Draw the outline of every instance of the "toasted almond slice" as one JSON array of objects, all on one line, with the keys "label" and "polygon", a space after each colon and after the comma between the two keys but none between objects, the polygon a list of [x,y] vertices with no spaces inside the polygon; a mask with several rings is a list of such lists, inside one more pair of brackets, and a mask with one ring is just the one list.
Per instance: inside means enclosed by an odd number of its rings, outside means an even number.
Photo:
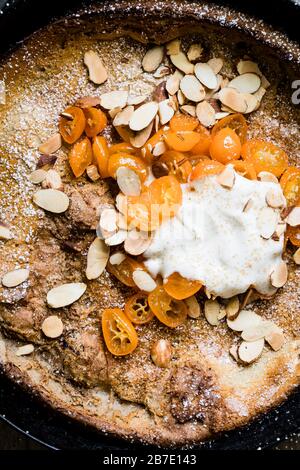
[{"label": "toasted almond slice", "polygon": [[128,97],[128,92],[123,90],[115,90],[117,91],[112,91],[101,95],[100,98],[100,103],[102,107],[106,109],[111,110],[115,108],[124,108],[126,105]]},{"label": "toasted almond slice", "polygon": [[98,171],[98,169],[96,165],[93,164],[88,166],[86,172],[89,179],[94,182],[100,179],[100,175]]},{"label": "toasted almond slice", "polygon": [[287,281],[288,277],[288,272],[287,265],[284,261],[280,261],[280,263],[276,266],[274,270],[271,274],[271,283],[274,287],[279,288],[283,286]]},{"label": "toasted almond slice", "polygon": [[50,212],[55,213],[63,213],[68,209],[69,205],[69,198],[66,194],[61,191],[54,189],[42,189],[38,191],[33,195],[33,200],[35,204],[36,204],[43,209]]},{"label": "toasted almond slice", "polygon": [[175,55],[179,54],[181,47],[181,42],[178,38],[175,39],[171,41],[166,44],[166,51],[168,55]]},{"label": "toasted almond slice", "polygon": [[146,271],[140,270],[135,270],[132,275],[132,277],[135,283],[140,290],[147,292],[151,292],[157,287],[156,283],[153,279]]},{"label": "toasted almond slice", "polygon": [[178,54],[174,55],[170,55],[170,59],[171,61],[178,69],[186,74],[193,74],[194,70],[194,65],[190,62],[189,61],[186,56],[183,52],[179,52]]},{"label": "toasted almond slice", "polygon": [[187,309],[187,313],[189,317],[195,319],[200,317],[201,313],[200,305],[199,304],[195,296],[194,295],[184,300],[185,305],[186,303]]},{"label": "toasted almond slice", "polygon": [[255,109],[258,109],[264,96],[266,92],[266,89],[262,86],[252,95],[256,98],[257,102],[257,108]]},{"label": "toasted almond slice", "polygon": [[271,237],[275,231],[278,223],[279,217],[278,213],[273,209],[270,207],[265,207],[260,210],[260,211],[258,215],[257,222],[257,226],[259,230],[260,234],[262,238],[267,239],[271,238]]},{"label": "toasted almond slice", "polygon": [[42,183],[45,179],[47,175],[47,173],[45,170],[41,169],[36,169],[38,170],[34,170],[29,176],[29,180],[34,184],[38,184]]},{"label": "toasted almond slice", "polygon": [[231,321],[236,319],[238,315],[239,311],[239,307],[240,303],[239,302],[239,298],[236,296],[235,296],[230,299],[225,308],[227,317]]},{"label": "toasted almond slice", "polygon": [[122,108],[120,107],[116,107],[118,108],[114,108],[108,111],[108,113],[113,120],[117,115],[118,114],[122,111]]},{"label": "toasted almond slice", "polygon": [[247,213],[253,206],[254,204],[253,199],[249,199],[245,205],[243,209],[243,212]]},{"label": "toasted almond slice", "polygon": [[238,316],[233,320],[227,319],[227,323],[228,327],[234,331],[236,331],[240,332],[250,327],[258,324],[262,321],[260,316],[258,315],[254,312],[250,310],[241,310]]},{"label": "toasted almond slice", "polygon": [[286,225],[285,223],[281,223],[279,222],[274,233],[272,238],[276,240],[276,239],[279,240],[282,235],[283,235],[286,230]]},{"label": "toasted almond slice", "polygon": [[116,126],[126,126],[128,125],[132,115],[134,111],[134,106],[131,105],[126,107],[116,115],[113,121],[113,125]]},{"label": "toasted almond slice", "polygon": [[178,111],[179,107],[179,105],[178,100],[176,95],[169,95],[170,105],[174,110],[176,112]]},{"label": "toasted almond slice", "polygon": [[291,226],[295,227],[300,225],[300,207],[294,207],[289,214],[286,219],[287,223]]},{"label": "toasted almond slice", "polygon": [[123,194],[127,196],[139,196],[141,192],[141,182],[139,177],[136,172],[126,167],[121,166],[117,170],[116,175],[116,179],[119,187]]},{"label": "toasted almond slice", "polygon": [[266,194],[266,201],[269,206],[273,208],[279,208],[284,206],[285,202],[284,198],[281,192],[277,189],[272,188],[268,190]]},{"label": "toasted almond slice", "polygon": [[183,113],[189,115],[193,117],[196,117],[196,107],[192,105],[182,105],[180,109]]},{"label": "toasted almond slice", "polygon": [[165,76],[170,75],[170,71],[171,72],[169,67],[165,65],[160,65],[154,73],[153,76],[156,78],[163,78]]},{"label": "toasted almond slice", "polygon": [[235,180],[235,173],[233,168],[232,165],[227,165],[223,171],[217,176],[217,180],[220,185],[228,189],[230,189],[233,187]]},{"label": "toasted almond slice", "polygon": [[241,113],[245,113],[247,110],[247,104],[245,100],[244,95],[240,93],[235,89],[233,88],[225,87],[219,91],[219,98],[223,105],[224,105],[237,112]]},{"label": "toasted almond slice", "polygon": [[284,342],[284,336],[282,331],[280,328],[276,327],[276,328],[271,329],[265,337],[265,339],[274,351],[278,351],[283,346]]},{"label": "toasted almond slice", "polygon": [[258,173],[258,175],[257,175],[260,181],[265,182],[272,182],[278,184],[278,180],[276,176],[271,173],[266,171],[261,171],[263,172]]},{"label": "toasted almond slice", "polygon": [[139,131],[146,128],[153,120],[158,111],[158,103],[153,101],[151,102],[145,103],[135,110],[130,120],[129,125],[130,128],[135,131]]},{"label": "toasted almond slice", "polygon": [[300,263],[300,248],[298,248],[294,254],[293,257],[294,261],[298,266]]},{"label": "toasted almond slice", "polygon": [[177,93],[177,97],[178,103],[180,106],[185,104],[186,100],[186,97],[185,96],[180,89],[179,89]]},{"label": "toasted almond slice", "polygon": [[151,134],[153,126],[153,120],[146,128],[142,130],[137,132],[134,136],[130,138],[130,142],[132,146],[136,148],[142,148],[149,138]]},{"label": "toasted almond slice", "polygon": [[268,89],[270,87],[270,83],[267,78],[263,75],[261,77],[261,84],[263,88]]},{"label": "toasted almond slice", "polygon": [[126,215],[127,209],[127,197],[123,194],[120,192],[116,197],[116,206],[118,210],[121,214]]},{"label": "toasted almond slice", "polygon": [[0,240],[9,240],[13,238],[13,236],[10,229],[9,228],[6,224],[0,222]]},{"label": "toasted almond slice", "polygon": [[145,95],[129,95],[127,100],[127,104],[130,105],[138,105],[144,102],[147,98],[147,96]]},{"label": "toasted almond slice", "polygon": [[105,239],[105,243],[109,246],[114,246],[118,245],[122,243],[126,240],[128,233],[126,230],[121,230],[121,229],[116,232],[116,233],[109,237]]},{"label": "toasted almond slice", "polygon": [[100,105],[100,101],[99,97],[93,96],[84,96],[80,98],[75,102],[75,106],[79,107],[83,109],[89,108],[91,107],[95,107],[99,105]]},{"label": "toasted almond slice", "polygon": [[40,145],[38,150],[42,153],[45,154],[52,154],[56,152],[61,148],[62,142],[60,133],[55,133],[57,134],[52,135],[47,141]]},{"label": "toasted almond slice", "polygon": [[202,46],[199,44],[192,44],[189,48],[188,52],[187,53],[188,60],[192,62],[197,60],[201,57],[203,50]]},{"label": "toasted almond slice", "polygon": [[158,111],[160,119],[161,124],[163,125],[167,123],[171,120],[174,115],[174,110],[170,104],[170,100],[169,99],[165,99],[167,100],[160,101],[158,107]]},{"label": "toasted almond slice", "polygon": [[214,300],[206,300],[204,306],[204,314],[208,323],[209,323],[213,326],[215,326],[219,324],[220,305],[219,305],[218,301]]},{"label": "toasted almond slice", "polygon": [[218,320],[220,320],[226,317],[226,311],[224,306],[222,305],[220,305],[220,308],[218,316]]},{"label": "toasted almond slice", "polygon": [[205,97],[205,90],[204,88],[197,78],[193,75],[185,75],[180,82],[180,88],[183,93],[187,99],[191,101],[198,102],[202,101]]},{"label": "toasted almond slice", "polygon": [[46,337],[53,339],[57,338],[62,335],[64,328],[62,320],[57,316],[53,315],[48,317],[43,321],[41,328]]},{"label": "toasted almond slice", "polygon": [[105,244],[103,240],[96,238],[91,244],[89,248],[87,256],[87,260],[86,277],[90,280],[99,278],[103,272],[107,264],[109,257],[109,247]]},{"label": "toasted almond slice", "polygon": [[16,349],[16,356],[22,356],[31,354],[34,350],[34,345],[32,344],[27,344],[22,346],[21,346]]},{"label": "toasted almond slice", "polygon": [[18,269],[9,272],[4,275],[2,279],[2,286],[10,288],[15,287],[21,284],[26,281],[29,277],[29,270],[27,269]]},{"label": "toasted almond slice", "polygon": [[124,230],[128,230],[128,221],[126,217],[123,214],[119,213],[118,212],[117,222],[118,228]]},{"label": "toasted almond slice", "polygon": [[102,212],[100,218],[100,229],[111,234],[117,231],[117,213],[115,209],[109,208],[105,208]]},{"label": "toasted almond slice", "polygon": [[216,89],[218,85],[218,81],[216,75],[212,69],[208,64],[204,63],[197,63],[195,66],[195,74],[198,79],[203,85],[212,90]]},{"label": "toasted almond slice", "polygon": [[237,362],[239,362],[238,351],[238,345],[236,344],[234,344],[230,347],[229,352],[233,359]]},{"label": "toasted almond slice", "polygon": [[150,238],[147,232],[139,231],[138,231],[134,229],[129,232],[124,244],[124,248],[126,252],[134,256],[136,256],[140,255],[145,252],[150,245],[151,243],[151,236]]},{"label": "toasted almond slice", "polygon": [[79,299],[85,292],[87,287],[85,283],[80,283],[69,283],[63,284],[52,289],[47,293],[47,302],[50,307],[55,308],[61,308],[70,305]]},{"label": "toasted almond slice", "polygon": [[177,69],[168,79],[166,82],[166,91],[167,91],[169,95],[174,95],[178,92],[180,84],[180,82],[184,75],[179,71]]},{"label": "toasted almond slice", "polygon": [[155,157],[157,157],[161,155],[167,151],[167,147],[165,143],[162,141],[163,142],[159,142],[153,147],[152,154]]},{"label": "toasted almond slice", "polygon": [[261,321],[260,323],[256,325],[250,326],[244,330],[243,331],[241,335],[241,337],[243,340],[251,342],[252,341],[256,341],[265,337],[270,331],[270,330],[274,329],[274,325],[272,322],[268,321]]},{"label": "toasted almond slice", "polygon": [[120,252],[116,252],[111,256],[109,260],[110,264],[114,265],[118,265],[122,263],[126,258],[126,255],[124,253]]},{"label": "toasted almond slice", "polygon": [[224,118],[228,116],[230,114],[227,112],[216,112],[215,117],[216,120],[219,120]]},{"label": "toasted almond slice", "polygon": [[246,364],[250,364],[252,363],[260,357],[263,351],[264,345],[264,340],[263,338],[256,341],[251,342],[243,341],[239,347],[238,350],[238,354],[239,358],[242,362]]},{"label": "toasted almond slice", "polygon": [[207,63],[211,68],[215,74],[219,74],[223,66],[223,60],[220,58],[211,58]]},{"label": "toasted almond slice", "polygon": [[257,64],[257,63],[254,62],[249,60],[240,60],[238,64],[237,63],[237,68],[238,72],[240,75],[248,73],[253,73],[259,76],[261,76],[261,72]]},{"label": "toasted almond slice", "polygon": [[200,103],[199,102],[196,108],[196,115],[201,124],[206,127],[211,127],[215,122],[215,111],[213,107],[206,101],[204,101]]},{"label": "toasted almond slice", "polygon": [[5,105],[6,103],[6,88],[4,80],[0,80],[0,103],[1,105]]},{"label": "toasted almond slice", "polygon": [[62,181],[60,175],[57,171],[53,169],[49,169],[46,175],[46,177],[42,183],[42,187],[44,188],[48,188],[57,189],[57,190],[62,189],[63,186]]},{"label": "toasted almond slice", "polygon": [[98,85],[103,83],[107,80],[108,76],[106,69],[104,66],[102,61],[98,54],[91,50],[87,51],[84,55],[84,62],[88,69],[89,74],[89,78],[93,83],[98,84]]},{"label": "toasted almond slice", "polygon": [[162,62],[164,54],[164,48],[161,46],[155,46],[147,51],[142,61],[142,66],[145,72],[152,72],[156,70]]},{"label": "toasted almond slice", "polygon": [[248,114],[252,112],[257,109],[258,109],[258,101],[254,94],[245,93],[243,94],[242,94],[245,100],[247,107],[245,114]]},{"label": "toasted almond slice", "polygon": [[241,93],[254,93],[259,89],[261,85],[261,81],[260,77],[256,74],[252,73],[246,73],[236,77],[232,80],[229,82],[228,86],[237,90]]}]

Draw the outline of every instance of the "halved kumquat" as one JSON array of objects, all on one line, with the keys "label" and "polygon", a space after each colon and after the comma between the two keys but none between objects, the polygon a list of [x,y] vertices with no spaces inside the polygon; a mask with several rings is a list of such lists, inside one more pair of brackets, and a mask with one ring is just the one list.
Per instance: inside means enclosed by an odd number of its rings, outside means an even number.
[{"label": "halved kumquat", "polygon": [[200,134],[194,131],[180,131],[174,132],[170,131],[166,131],[165,136],[165,141],[167,145],[170,149],[175,150],[181,152],[187,152],[191,150],[199,142],[201,138]]},{"label": "halved kumquat", "polygon": [[93,155],[92,152],[92,147],[89,139],[86,137],[81,140],[75,143],[72,147],[69,154],[69,162],[73,173],[76,177],[80,177],[84,173],[87,168],[92,162]]},{"label": "halved kumquat", "polygon": [[212,130],[212,137],[214,137],[221,129],[225,128],[229,128],[236,132],[242,144],[246,141],[247,133],[247,128],[248,128],[246,120],[242,114],[237,113],[235,114],[231,114],[228,116],[218,121],[214,126]]},{"label": "halved kumquat", "polygon": [[194,131],[197,127],[199,124],[198,118],[194,117],[180,113],[178,113],[173,116],[169,123],[169,124],[171,131],[175,132],[180,131]]},{"label": "halved kumquat", "polygon": [[263,171],[271,172],[278,177],[287,169],[288,165],[288,157],[286,153],[279,147],[273,143],[254,139],[253,139],[246,142],[242,147],[241,154],[243,159],[253,164],[257,174]]},{"label": "halved kumquat", "polygon": [[240,158],[241,150],[241,143],[239,138],[235,131],[228,127],[220,130],[213,136],[211,145],[210,146],[210,154],[212,159],[220,162],[224,164],[228,163],[232,161]]},{"label": "halved kumquat", "polygon": [[86,124],[86,119],[83,110],[78,107],[72,106],[65,109],[63,113],[67,117],[61,116],[59,122],[59,131],[65,142],[72,144],[78,140],[84,132]]},{"label": "halved kumquat", "polygon": [[206,159],[199,162],[195,167],[192,172],[190,176],[190,181],[192,181],[208,176],[212,175],[216,175],[222,172],[225,168],[223,164],[217,161],[213,160]]},{"label": "halved kumquat", "polygon": [[86,120],[85,132],[88,137],[94,137],[98,135],[101,131],[103,131],[107,124],[107,118],[103,111],[99,109],[91,107],[91,108],[86,109],[85,108],[84,113]]},{"label": "halved kumquat", "polygon": [[121,356],[132,353],[136,348],[138,344],[138,337],[135,329],[129,318],[125,315],[121,309],[117,308],[105,309],[102,314],[102,329],[104,340],[108,350],[114,355]]},{"label": "halved kumquat", "polygon": [[108,171],[108,167],[109,151],[106,139],[102,136],[96,136],[93,141],[92,149],[93,151],[93,157],[94,161],[98,168],[100,174],[102,178],[106,178],[109,177]]},{"label": "halved kumquat", "polygon": [[288,206],[297,205],[300,203],[300,169],[296,167],[289,167],[283,174],[280,179],[280,184],[282,188],[285,197],[287,201]]},{"label": "halved kumquat", "polygon": [[174,299],[168,294],[162,286],[158,286],[155,290],[150,293],[148,297],[148,300],[150,308],[159,321],[171,328],[175,328],[185,322],[187,315],[187,308],[184,301]]},{"label": "halved kumquat", "polygon": [[163,286],[166,292],[172,297],[178,300],[182,300],[190,297],[200,290],[202,286],[202,282],[195,280],[189,280],[181,276],[179,273],[176,272],[169,276],[167,280]]},{"label": "halved kumquat", "polygon": [[141,182],[144,182],[147,176],[148,172],[148,168],[144,161],[139,157],[129,154],[121,152],[114,154],[109,157],[108,166],[108,175],[114,178],[116,177],[116,172],[119,167],[123,166],[132,170],[136,172],[140,178]]}]

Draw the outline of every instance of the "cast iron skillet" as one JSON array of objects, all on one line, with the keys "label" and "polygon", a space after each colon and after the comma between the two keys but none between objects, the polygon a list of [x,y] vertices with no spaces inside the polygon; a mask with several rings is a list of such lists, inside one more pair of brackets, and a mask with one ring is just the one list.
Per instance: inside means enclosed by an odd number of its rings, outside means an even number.
[{"label": "cast iron skillet", "polygon": [[[107,452],[126,451],[130,452],[133,448],[131,444],[101,435],[94,430],[66,418],[27,394],[7,378],[0,374],[0,417],[20,431],[52,449],[92,449],[103,450]],[[204,443],[201,448],[224,450],[234,449],[238,450],[247,449],[270,448],[280,441],[286,440],[290,449],[299,438],[300,410],[300,391],[293,393],[287,401],[275,410],[259,418],[246,427],[223,434],[220,438]],[[31,33],[55,18],[67,14],[71,9],[76,9],[86,4],[97,3],[97,1],[64,0],[63,2],[43,2],[42,10],[40,0],[4,0],[0,0],[0,30],[1,34],[0,47],[0,53],[4,54]],[[278,0],[270,6],[269,2],[264,2],[260,0],[242,1],[230,1],[214,0],[218,4],[227,5],[263,19],[278,29],[284,31],[292,39],[299,41],[300,6],[292,0]],[[134,451],[152,450],[149,446],[138,446],[135,442]]]}]

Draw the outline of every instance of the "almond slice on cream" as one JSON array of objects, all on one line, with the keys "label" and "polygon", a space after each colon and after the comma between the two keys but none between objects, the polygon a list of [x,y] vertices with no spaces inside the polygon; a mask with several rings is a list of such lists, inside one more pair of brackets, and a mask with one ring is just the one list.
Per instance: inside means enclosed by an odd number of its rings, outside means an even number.
[{"label": "almond slice on cream", "polygon": [[235,173],[233,168],[231,165],[227,165],[224,170],[217,176],[217,180],[220,185],[228,189],[230,189],[233,187],[235,179]]},{"label": "almond slice on cream", "polygon": [[260,210],[260,211],[258,215],[257,222],[257,226],[259,231],[262,238],[267,239],[271,238],[271,237],[275,231],[278,223],[279,217],[278,213],[272,208],[270,207],[265,207]]},{"label": "almond slice on cream", "polygon": [[265,182],[272,182],[278,184],[278,180],[276,176],[269,172],[266,171],[262,171],[257,175],[260,181]]},{"label": "almond slice on cream", "polygon": [[196,107],[192,105],[182,105],[180,109],[183,113],[189,115],[193,117],[196,117]]},{"label": "almond slice on cream", "polygon": [[98,85],[103,83],[107,80],[108,76],[106,69],[104,66],[102,61],[98,54],[91,50],[87,51],[84,55],[84,62],[88,69],[89,74],[89,78],[93,83],[98,84]]},{"label": "almond slice on cream", "polygon": [[264,345],[264,340],[263,338],[256,341],[249,342],[245,341],[242,342],[238,349],[238,354],[239,358],[242,362],[246,364],[250,364],[252,363],[260,357],[263,351]]},{"label": "almond slice on cream", "polygon": [[273,208],[279,208],[284,206],[285,202],[283,195],[277,190],[274,189],[274,188],[270,188],[266,194],[266,201],[269,206]]},{"label": "almond slice on cream", "polygon": [[134,229],[129,232],[127,237],[124,243],[124,248],[126,252],[134,256],[137,256],[143,254],[147,249],[151,243],[151,236],[150,238],[148,232],[139,231],[135,229]]},{"label": "almond slice on cream", "polygon": [[271,274],[271,283],[273,287],[278,288],[283,287],[283,286],[287,281],[288,277],[288,273],[287,264],[283,261],[281,261],[275,268],[273,272]]},{"label": "almond slice on cream", "polygon": [[127,105],[138,105],[144,102],[147,98],[147,96],[145,95],[129,95],[127,101]]},{"label": "almond slice on cream", "polygon": [[142,61],[142,66],[145,72],[153,72],[158,68],[161,63],[163,59],[164,53],[164,48],[161,46],[155,46],[147,51]]},{"label": "almond slice on cream", "polygon": [[134,131],[139,131],[146,128],[153,120],[158,111],[158,103],[153,101],[144,104],[135,110],[129,122],[129,127]]},{"label": "almond slice on cream", "polygon": [[109,257],[109,247],[105,244],[103,240],[96,238],[91,244],[89,248],[87,256],[87,260],[86,277],[90,280],[99,278],[103,272],[107,264]]}]

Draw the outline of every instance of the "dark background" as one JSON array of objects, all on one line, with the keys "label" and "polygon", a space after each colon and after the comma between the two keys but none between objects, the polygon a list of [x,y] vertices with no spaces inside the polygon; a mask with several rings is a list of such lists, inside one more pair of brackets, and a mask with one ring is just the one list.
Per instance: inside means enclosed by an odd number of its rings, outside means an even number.
[{"label": "dark background", "polygon": [[[107,439],[103,439],[94,433],[83,430],[71,422],[67,422],[53,412],[40,406],[35,400],[27,399],[23,392],[10,383],[0,375],[0,450],[37,450],[46,448],[41,444],[15,429],[7,422],[10,421],[29,434],[40,437],[42,441],[50,443],[53,447],[74,448],[89,448],[119,450],[120,443]],[[216,448],[232,448],[232,444],[227,441],[235,442],[234,448],[254,449],[264,447],[275,449],[294,449],[300,450],[300,436],[299,432],[300,412],[300,402],[299,393],[276,412],[272,412],[269,418],[264,418],[244,434],[236,431],[224,438]],[[39,27],[45,24],[54,16],[66,14],[70,7],[75,8],[84,3],[101,3],[101,0],[88,1],[76,0],[62,0],[58,2],[44,2],[40,0],[0,0],[0,8],[3,12],[0,16],[0,53],[5,51],[11,46]],[[231,1],[215,0],[214,3],[227,4],[261,18],[287,33],[293,39],[299,41],[300,7],[296,0],[280,0],[269,2],[261,0],[236,0]],[[134,449],[130,446],[125,445],[127,449]]]}]

